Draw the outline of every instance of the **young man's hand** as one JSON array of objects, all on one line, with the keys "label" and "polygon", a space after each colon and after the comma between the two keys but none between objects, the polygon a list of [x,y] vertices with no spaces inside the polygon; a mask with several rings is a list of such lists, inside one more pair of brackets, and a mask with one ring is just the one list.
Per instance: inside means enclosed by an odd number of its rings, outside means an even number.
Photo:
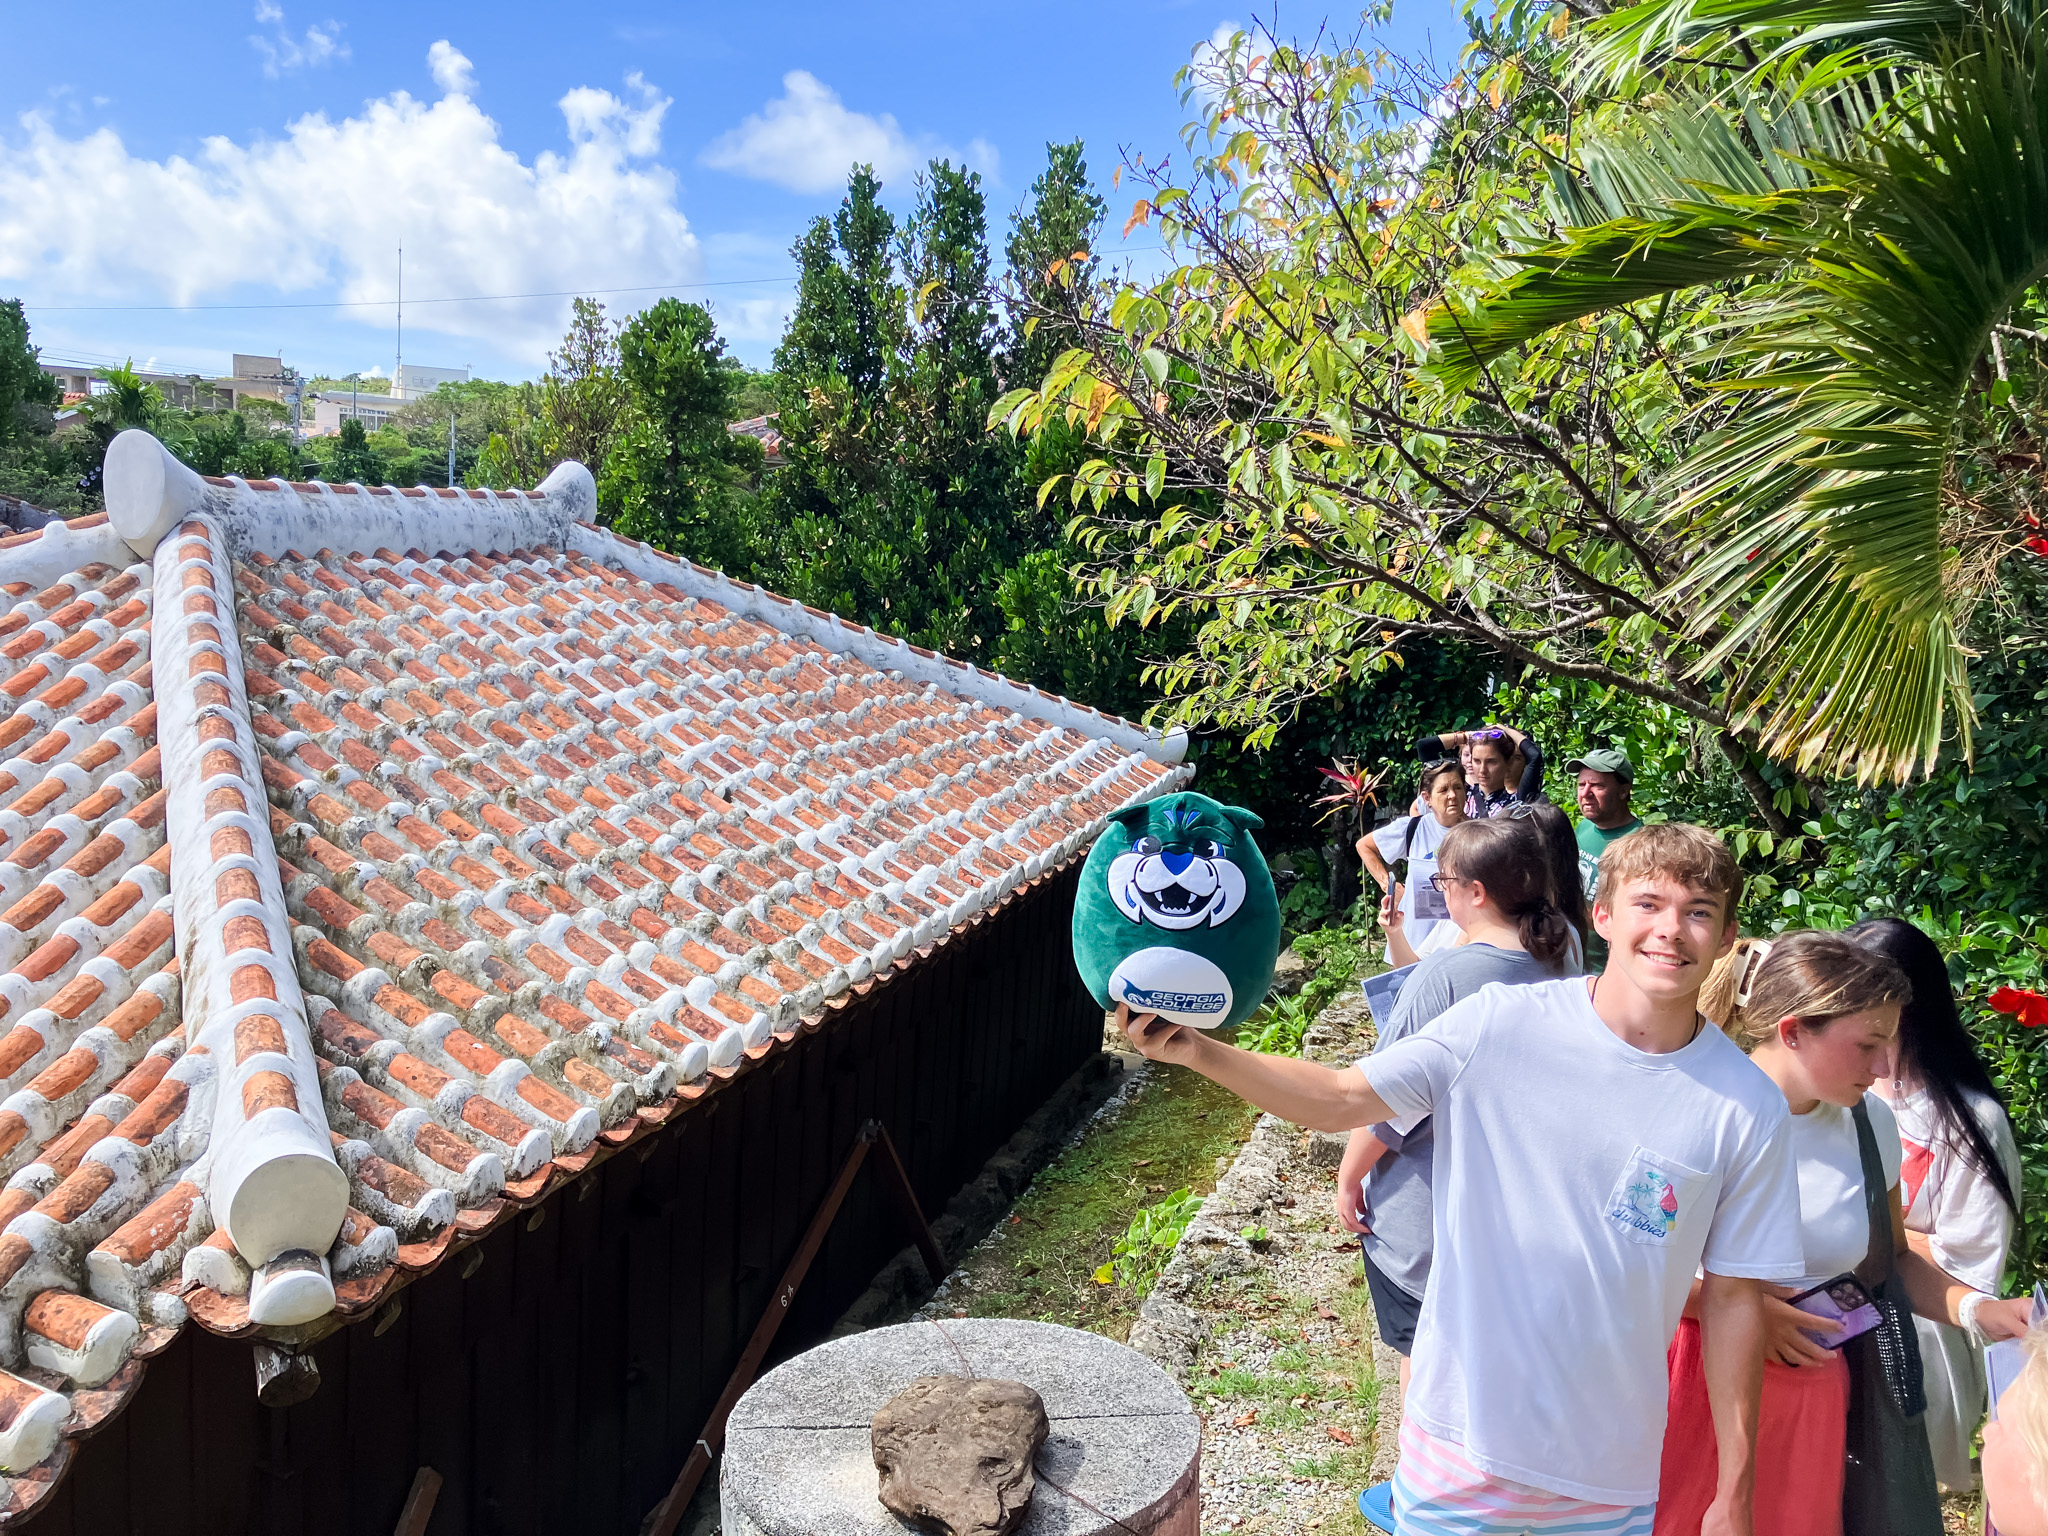
[{"label": "young man's hand", "polygon": [[1718,1496],[1704,1514],[1700,1528],[1700,1536],[1753,1536],[1753,1497]]},{"label": "young man's hand", "polygon": [[1116,1012],[1116,1021],[1136,1050],[1148,1059],[1183,1065],[1190,1064],[1200,1045],[1196,1032],[1188,1027],[1166,1021],[1151,1013],[1132,1015],[1128,1004],[1119,1003]]},{"label": "young man's hand", "polygon": [[1762,1301],[1765,1358],[1790,1366],[1827,1365],[1834,1352],[1808,1336],[1811,1331],[1836,1332],[1841,1328],[1837,1321],[1807,1313],[1790,1305],[1787,1299],[1799,1293],[1788,1287],[1766,1284]]}]

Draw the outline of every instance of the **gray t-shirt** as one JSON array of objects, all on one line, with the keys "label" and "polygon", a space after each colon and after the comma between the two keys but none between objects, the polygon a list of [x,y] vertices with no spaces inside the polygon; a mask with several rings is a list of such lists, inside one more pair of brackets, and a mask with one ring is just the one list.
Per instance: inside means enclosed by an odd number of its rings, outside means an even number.
[{"label": "gray t-shirt", "polygon": [[[1434,1139],[1431,1121],[1425,1120],[1404,1137],[1387,1125],[1357,1129],[1353,1135],[1376,1135],[1390,1147],[1365,1179],[1363,1208],[1370,1233],[1362,1239],[1368,1256],[1386,1277],[1417,1298],[1424,1294],[1433,1254],[1433,1204],[1431,1187]],[[1422,1030],[1450,1007],[1490,984],[1521,985],[1549,980],[1559,974],[1525,952],[1477,942],[1424,956],[1404,983],[1385,1027],[1379,1032],[1376,1051]]]}]

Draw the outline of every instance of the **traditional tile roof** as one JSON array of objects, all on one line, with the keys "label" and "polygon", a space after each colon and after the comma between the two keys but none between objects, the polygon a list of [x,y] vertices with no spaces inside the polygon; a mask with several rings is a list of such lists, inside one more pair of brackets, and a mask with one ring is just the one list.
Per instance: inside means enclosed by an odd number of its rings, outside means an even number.
[{"label": "traditional tile roof", "polygon": [[138,432],[110,452],[106,516],[0,540],[0,889],[0,1518],[33,1504],[184,1323],[299,1342],[378,1306],[392,1289],[638,1136],[1079,853],[1111,811],[1185,783],[1179,743],[688,565],[593,527],[589,475],[566,465],[537,493],[453,492],[198,479]]}]

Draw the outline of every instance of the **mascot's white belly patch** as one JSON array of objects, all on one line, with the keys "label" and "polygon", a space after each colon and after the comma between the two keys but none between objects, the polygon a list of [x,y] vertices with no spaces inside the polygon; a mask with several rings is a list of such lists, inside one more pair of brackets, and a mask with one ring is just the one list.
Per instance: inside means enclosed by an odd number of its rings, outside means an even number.
[{"label": "mascot's white belly patch", "polygon": [[1128,955],[1116,966],[1106,987],[1113,1003],[1127,1003],[1134,1013],[1154,1013],[1170,1021],[1207,1029],[1220,1026],[1232,1012],[1233,992],[1225,973],[1210,960],[1186,950],[1151,946]]}]

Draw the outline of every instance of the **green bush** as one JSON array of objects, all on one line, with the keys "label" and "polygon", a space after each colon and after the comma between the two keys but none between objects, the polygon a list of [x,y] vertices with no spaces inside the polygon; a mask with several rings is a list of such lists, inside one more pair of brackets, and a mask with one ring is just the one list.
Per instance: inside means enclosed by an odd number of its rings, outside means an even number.
[{"label": "green bush", "polygon": [[1369,938],[1366,929],[1356,925],[1322,928],[1295,938],[1292,951],[1310,966],[1311,973],[1298,995],[1273,998],[1242,1027],[1238,1043],[1246,1049],[1272,1054],[1300,1056],[1307,1028],[1329,1003],[1353,986],[1365,960]]},{"label": "green bush", "polygon": [[1112,1264],[1117,1282],[1140,1296],[1148,1293],[1164,1268],[1183,1233],[1204,1202],[1185,1187],[1157,1203],[1138,1210],[1124,1236],[1114,1244]]}]

